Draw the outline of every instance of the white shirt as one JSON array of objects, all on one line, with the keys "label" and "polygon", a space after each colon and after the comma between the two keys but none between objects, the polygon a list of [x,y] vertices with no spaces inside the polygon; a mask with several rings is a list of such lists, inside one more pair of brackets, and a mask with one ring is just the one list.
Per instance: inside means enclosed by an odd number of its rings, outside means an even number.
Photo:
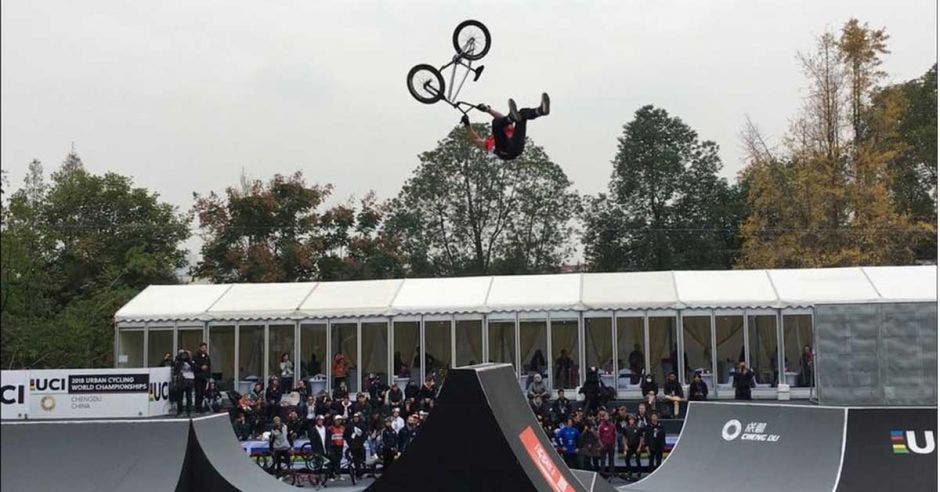
[{"label": "white shirt", "polygon": [[397,434],[405,425],[405,422],[403,418],[399,416],[397,417],[393,417],[392,422],[392,427]]},{"label": "white shirt", "polygon": [[315,408],[316,410],[315,404],[308,404],[306,408],[307,408],[307,412],[306,417],[307,420],[311,420],[315,419]]},{"label": "white shirt", "polygon": [[325,426],[320,425],[316,425],[318,426],[315,426],[316,430],[319,435],[324,446],[328,445],[326,438],[326,430]]}]

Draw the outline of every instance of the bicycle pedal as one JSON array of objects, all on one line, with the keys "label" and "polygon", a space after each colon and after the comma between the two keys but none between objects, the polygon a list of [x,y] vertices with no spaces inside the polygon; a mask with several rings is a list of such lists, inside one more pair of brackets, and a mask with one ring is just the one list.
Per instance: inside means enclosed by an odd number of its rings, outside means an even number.
[{"label": "bicycle pedal", "polygon": [[473,71],[475,75],[473,81],[477,81],[480,77],[485,67],[482,65],[473,70]]}]

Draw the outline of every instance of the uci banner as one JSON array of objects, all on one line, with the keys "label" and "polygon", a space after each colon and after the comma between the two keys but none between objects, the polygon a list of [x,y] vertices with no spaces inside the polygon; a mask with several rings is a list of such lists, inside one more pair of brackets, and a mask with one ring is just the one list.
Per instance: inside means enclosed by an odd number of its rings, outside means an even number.
[{"label": "uci banner", "polygon": [[169,368],[139,368],[135,369],[67,369],[16,371],[3,371],[3,419],[105,418],[140,417],[164,415],[169,413]]}]

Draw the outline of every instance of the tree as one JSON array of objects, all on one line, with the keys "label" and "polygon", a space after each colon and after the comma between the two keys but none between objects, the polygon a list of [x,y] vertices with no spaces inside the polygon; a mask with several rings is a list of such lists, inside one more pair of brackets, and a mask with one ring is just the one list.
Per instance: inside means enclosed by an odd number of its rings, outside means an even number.
[{"label": "tree", "polygon": [[853,265],[906,264],[913,261],[916,247],[936,232],[935,225],[913,221],[898,209],[891,193],[893,177],[889,164],[897,153],[890,122],[897,117],[895,105],[877,114],[871,111],[872,90],[883,74],[877,70],[886,49],[887,34],[882,30],[874,31],[852,19],[846,24],[839,39],[831,32],[820,35],[815,53],[800,56],[810,85],[804,108],[795,120],[782,152],[771,151],[749,121],[744,140],[749,153],[749,163],[743,174],[748,182],[748,216],[742,225],[743,249],[738,265],[755,268],[844,266]]},{"label": "tree", "polygon": [[709,141],[699,141],[697,134],[679,118],[670,116],[665,110],[648,105],[639,109],[631,122],[625,125],[613,163],[614,167],[608,193],[587,199],[584,237],[585,255],[591,269],[597,271],[652,270],[726,268],[730,265],[737,246],[737,225],[742,215],[740,193],[717,174],[721,167],[717,144]]},{"label": "tree", "polygon": [[185,251],[178,247],[189,235],[188,220],[168,204],[159,202],[158,195],[134,186],[130,178],[111,173],[100,176],[88,173],[75,152],[68,155],[61,168],[51,176],[51,183],[46,183],[39,161],[32,162],[22,188],[13,193],[5,204],[0,239],[2,243],[2,313],[3,337],[1,360],[4,367],[97,367],[113,365],[113,313],[148,284],[177,282],[175,271],[185,265]]},{"label": "tree", "polygon": [[[420,163],[391,204],[391,214],[385,225],[385,234],[396,239],[403,247],[408,274],[439,276],[527,273],[556,271],[572,251],[568,239],[573,230],[572,221],[578,210],[579,200],[564,172],[548,158],[543,149],[530,141],[522,155],[510,162],[491,159],[469,142],[465,129],[457,127],[433,149],[418,156]],[[488,130],[483,124],[475,128],[483,136]]]},{"label": "tree", "polygon": [[321,279],[325,280],[371,278],[384,278],[397,275],[400,271],[396,245],[379,236],[384,210],[371,194],[362,201],[359,212],[350,204],[340,205],[323,211],[318,210],[333,190],[331,186],[307,185],[301,172],[289,176],[276,175],[266,184],[259,180],[242,179],[241,187],[228,187],[224,198],[213,192],[205,196],[194,194],[196,200],[193,210],[205,241],[202,247],[202,259],[190,270],[193,276],[207,278],[215,282],[284,282]]}]

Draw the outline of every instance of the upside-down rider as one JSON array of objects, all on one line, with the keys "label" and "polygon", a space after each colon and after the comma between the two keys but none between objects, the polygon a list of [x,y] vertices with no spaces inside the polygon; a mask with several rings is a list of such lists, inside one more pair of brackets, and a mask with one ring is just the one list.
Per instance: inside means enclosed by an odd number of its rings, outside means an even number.
[{"label": "upside-down rider", "polygon": [[479,110],[486,112],[492,116],[492,134],[484,140],[479,136],[470,124],[469,118],[466,114],[462,117],[461,121],[467,129],[468,135],[472,143],[490,154],[503,160],[512,160],[522,154],[525,145],[526,127],[526,121],[550,114],[550,97],[544,92],[541,97],[541,104],[536,108],[527,108],[517,109],[517,105],[513,99],[508,100],[509,115],[505,116],[483,103],[475,107]]}]

